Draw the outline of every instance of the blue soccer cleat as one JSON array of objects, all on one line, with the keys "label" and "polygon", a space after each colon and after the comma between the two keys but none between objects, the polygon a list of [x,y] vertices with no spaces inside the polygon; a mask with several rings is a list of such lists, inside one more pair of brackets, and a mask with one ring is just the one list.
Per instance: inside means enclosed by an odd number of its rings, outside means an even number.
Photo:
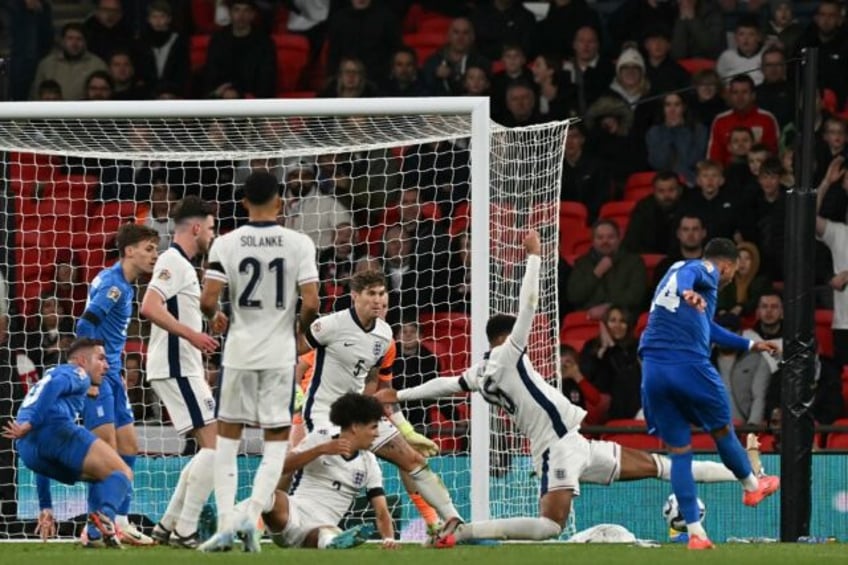
[{"label": "blue soccer cleat", "polygon": [[363,524],[347,529],[339,534],[327,545],[327,549],[349,549],[364,544],[373,534],[375,530],[373,526],[369,524]]}]

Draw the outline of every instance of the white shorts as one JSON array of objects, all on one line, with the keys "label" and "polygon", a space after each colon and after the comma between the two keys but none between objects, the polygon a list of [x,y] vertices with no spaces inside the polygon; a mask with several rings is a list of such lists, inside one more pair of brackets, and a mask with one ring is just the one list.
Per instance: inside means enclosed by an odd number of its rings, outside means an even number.
[{"label": "white shorts", "polygon": [[223,422],[241,424],[267,429],[287,427],[291,425],[291,412],[294,396],[294,369],[241,370],[225,368],[221,373],[219,384],[220,390],[217,418]]},{"label": "white shorts", "polygon": [[584,472],[589,467],[591,451],[588,440],[576,431],[570,431],[552,446],[543,452],[541,458],[535,462],[535,470],[541,481],[541,489],[540,496],[544,496],[547,492],[566,489],[572,490],[574,496],[580,496],[580,480]]},{"label": "white shorts", "polygon": [[165,405],[174,427],[179,434],[183,435],[195,429],[201,428],[215,421],[215,400],[207,381],[202,377],[175,377],[164,379],[149,380],[152,389]]},{"label": "white shorts", "polygon": [[588,465],[584,469],[579,478],[581,483],[587,483],[608,485],[619,478],[621,467],[621,446],[616,443],[608,441],[588,440],[590,453]]},{"label": "white shorts", "polygon": [[307,509],[302,507],[303,502],[299,502],[295,497],[288,497],[288,520],[284,529],[280,532],[270,532],[270,537],[275,544],[281,547],[301,547],[305,541],[310,532],[320,527],[335,527],[337,524],[329,524],[316,517]]},{"label": "white shorts", "polygon": [[[392,440],[401,434],[397,429],[388,419],[384,417],[379,421],[378,428],[378,436],[372,443],[369,448],[371,452],[375,453]],[[324,425],[318,424],[312,433],[316,433],[332,437],[338,434],[340,430],[339,426],[329,425]]]}]

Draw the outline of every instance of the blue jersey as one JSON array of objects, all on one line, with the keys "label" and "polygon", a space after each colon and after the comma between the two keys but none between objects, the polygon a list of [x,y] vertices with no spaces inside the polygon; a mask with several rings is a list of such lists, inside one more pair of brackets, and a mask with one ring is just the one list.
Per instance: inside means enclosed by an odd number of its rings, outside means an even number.
[{"label": "blue jersey", "polygon": [[[712,341],[730,349],[748,349],[751,342],[718,326],[713,320],[716,307],[720,273],[710,261],[700,260],[680,261],[673,264],[658,286],[653,297],[647,326],[641,337],[639,349],[641,357],[674,362],[697,359],[709,361]],[[691,289],[702,296],[706,303],[705,312],[700,312],[684,301],[683,292]]]},{"label": "blue jersey", "polygon": [[122,355],[127,338],[127,329],[131,319],[134,294],[133,286],[124,277],[121,261],[100,272],[91,283],[85,311],[77,323],[76,333],[78,337],[87,337],[103,341],[109,368],[106,376],[119,382],[122,363]]},{"label": "blue jersey", "polygon": [[29,391],[23,401],[16,418],[19,423],[29,422],[35,432],[49,425],[74,424],[83,408],[87,392],[91,384],[90,378],[84,370],[76,365],[68,364],[61,364],[47,370],[44,375]]}]

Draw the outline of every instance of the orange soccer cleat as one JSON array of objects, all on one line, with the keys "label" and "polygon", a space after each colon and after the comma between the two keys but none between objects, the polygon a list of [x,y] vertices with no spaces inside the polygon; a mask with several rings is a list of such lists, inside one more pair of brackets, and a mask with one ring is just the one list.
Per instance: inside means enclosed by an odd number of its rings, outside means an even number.
[{"label": "orange soccer cleat", "polygon": [[708,538],[695,535],[689,535],[688,548],[690,550],[704,550],[713,549],[716,547],[714,545]]},{"label": "orange soccer cleat", "polygon": [[780,486],[780,481],[779,477],[773,476],[763,476],[759,478],[759,485],[757,491],[745,491],[743,497],[743,503],[747,506],[755,507],[764,499],[777,491]]}]

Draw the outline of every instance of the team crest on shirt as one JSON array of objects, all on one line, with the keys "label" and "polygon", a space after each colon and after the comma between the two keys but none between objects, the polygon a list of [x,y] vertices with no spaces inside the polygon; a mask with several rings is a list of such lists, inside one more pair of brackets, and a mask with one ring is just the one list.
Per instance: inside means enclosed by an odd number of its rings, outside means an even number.
[{"label": "team crest on shirt", "polygon": [[702,261],[702,263],[708,273],[712,273],[714,271],[714,267],[712,263],[708,261],[704,260],[706,261]]},{"label": "team crest on shirt", "polygon": [[77,367],[76,371],[78,378],[83,379],[87,376],[87,375],[86,371],[82,368],[81,367]]},{"label": "team crest on shirt", "polygon": [[363,484],[365,480],[365,473],[361,471],[356,471],[354,474],[353,479],[354,485],[357,487],[361,487]]},{"label": "team crest on shirt", "polygon": [[168,269],[162,269],[159,274],[157,278],[161,280],[167,281],[171,278],[171,274]]},{"label": "team crest on shirt", "polygon": [[117,302],[120,298],[122,294],[120,290],[117,286],[112,286],[107,293],[107,298],[113,301],[113,302]]},{"label": "team crest on shirt", "polygon": [[215,403],[214,398],[210,397],[209,397],[204,400],[204,401],[207,407],[207,408],[210,412],[214,412],[215,408]]},{"label": "team crest on shirt", "polygon": [[379,341],[374,341],[373,353],[375,357],[381,357],[383,353],[383,346],[384,348],[383,342]]}]

